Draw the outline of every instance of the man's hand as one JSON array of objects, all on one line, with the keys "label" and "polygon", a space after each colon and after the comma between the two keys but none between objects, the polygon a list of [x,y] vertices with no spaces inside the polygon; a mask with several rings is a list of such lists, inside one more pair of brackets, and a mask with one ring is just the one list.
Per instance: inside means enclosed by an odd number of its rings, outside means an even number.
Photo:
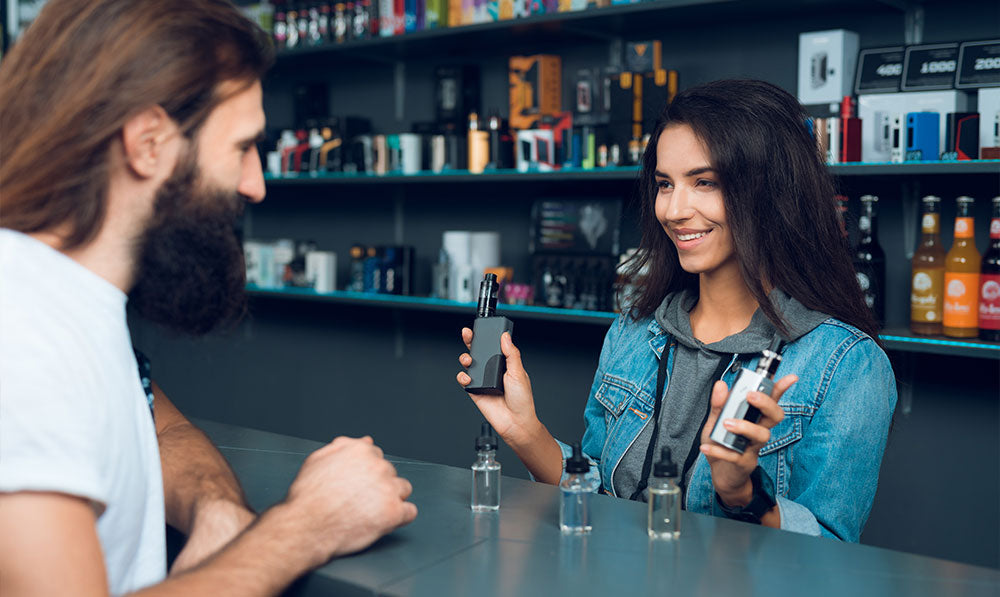
[{"label": "man's hand", "polygon": [[410,482],[397,476],[394,466],[384,459],[382,450],[368,437],[357,439],[338,436],[333,442],[314,452],[307,458],[290,488],[282,508],[301,528],[301,541],[312,546],[311,562],[313,567],[321,565],[332,557],[352,553],[365,548],[387,533],[414,520],[417,514],[416,506],[406,501],[412,491]]},{"label": "man's hand", "polygon": [[170,573],[174,575],[193,568],[220,550],[245,529],[256,519],[256,515],[245,507],[227,500],[210,500],[197,508],[192,528],[184,547],[175,560]]}]

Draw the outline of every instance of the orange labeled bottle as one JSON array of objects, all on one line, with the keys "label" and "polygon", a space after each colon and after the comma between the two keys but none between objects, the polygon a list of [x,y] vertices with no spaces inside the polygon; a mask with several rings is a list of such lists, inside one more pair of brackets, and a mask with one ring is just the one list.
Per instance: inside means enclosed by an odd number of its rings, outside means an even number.
[{"label": "orange labeled bottle", "polygon": [[940,236],[940,198],[935,196],[927,196],[922,199],[923,211],[921,222],[922,239],[912,259],[910,329],[915,334],[941,334],[944,302],[945,253]]},{"label": "orange labeled bottle", "polygon": [[974,219],[972,213],[973,198],[964,196],[957,199],[957,213],[955,223],[954,242],[946,257],[945,264],[945,296],[943,322],[943,333],[947,336],[959,338],[975,338],[978,334],[978,301],[981,258],[975,246],[974,229]]}]

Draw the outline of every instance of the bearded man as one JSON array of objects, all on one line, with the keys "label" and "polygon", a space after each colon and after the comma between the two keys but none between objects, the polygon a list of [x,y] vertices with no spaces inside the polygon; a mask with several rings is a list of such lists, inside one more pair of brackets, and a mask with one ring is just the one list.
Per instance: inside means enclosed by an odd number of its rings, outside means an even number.
[{"label": "bearded man", "polygon": [[[144,318],[199,335],[237,318],[245,309],[243,257],[235,229],[245,201],[260,202],[266,193],[256,144],[265,126],[260,79],[272,61],[268,37],[224,0],[51,0],[0,66],[0,433],[0,595],[213,594],[274,595],[303,572],[337,556],[361,549],[416,516],[409,482],[399,477],[370,438],[338,438],[308,457],[284,501],[257,517],[245,504],[239,485],[220,454],[155,387],[148,402],[127,327],[126,302]],[[165,522],[190,536],[168,579],[166,572]]]}]

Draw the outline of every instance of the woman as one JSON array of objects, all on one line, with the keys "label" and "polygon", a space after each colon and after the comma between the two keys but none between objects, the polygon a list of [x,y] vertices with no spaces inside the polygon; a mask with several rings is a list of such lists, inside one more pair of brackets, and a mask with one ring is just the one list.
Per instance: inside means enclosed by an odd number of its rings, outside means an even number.
[{"label": "woman", "polygon": [[[771,83],[745,81],[718,81],[682,91],[666,109],[644,155],[641,176],[643,240],[626,276],[635,289],[625,310],[607,334],[585,412],[584,454],[596,464],[604,493],[643,500],[653,454],[669,446],[679,466],[685,509],[804,533],[857,541],[869,513],[896,397],[893,370],[878,343],[875,319],[866,307],[841,236],[831,180],[805,124],[806,116],[795,98]],[[552,437],[535,415],[529,380],[509,335],[500,342],[508,363],[504,396],[469,396],[539,481],[558,483],[569,448]],[[708,439],[739,367],[752,368],[775,338],[780,338],[782,358],[772,396],[751,392],[749,402],[763,413],[759,422],[724,419],[725,428],[750,440],[742,455]],[[469,367],[472,358],[463,353],[459,363]],[[459,372],[458,383],[468,385],[469,376]],[[463,329],[463,339],[468,345],[473,332]]]}]

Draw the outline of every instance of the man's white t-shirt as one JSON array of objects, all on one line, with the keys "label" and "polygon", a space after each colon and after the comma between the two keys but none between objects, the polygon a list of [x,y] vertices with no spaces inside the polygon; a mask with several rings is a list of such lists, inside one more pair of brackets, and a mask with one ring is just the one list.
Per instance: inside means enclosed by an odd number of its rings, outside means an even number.
[{"label": "man's white t-shirt", "polygon": [[56,250],[24,234],[0,228],[0,492],[37,491],[71,494],[90,501],[98,514],[96,526],[104,557],[111,594],[120,595],[164,580],[166,572],[164,504],[161,470],[155,427],[138,372],[126,320],[126,296],[121,290]]}]

